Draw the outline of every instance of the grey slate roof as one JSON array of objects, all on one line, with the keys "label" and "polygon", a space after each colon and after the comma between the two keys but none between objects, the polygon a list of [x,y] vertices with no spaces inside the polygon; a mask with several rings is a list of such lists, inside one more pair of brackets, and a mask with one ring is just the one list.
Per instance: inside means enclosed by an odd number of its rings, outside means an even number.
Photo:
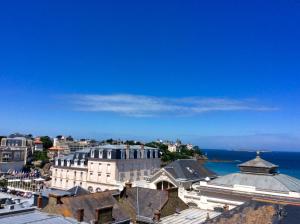
[{"label": "grey slate roof", "polygon": [[68,189],[67,191],[71,193],[71,195],[76,196],[83,195],[91,193],[90,192],[79,186],[75,186],[75,187]]},{"label": "grey slate roof", "polygon": [[217,175],[216,174],[199,163],[197,160],[193,159],[181,159],[173,162],[164,167],[164,169],[168,172],[176,179],[180,179],[188,181],[193,180],[191,181],[196,180],[195,181],[203,179],[207,177],[214,177]]},{"label": "grey slate roof", "polygon": [[[48,199],[50,193],[51,194],[58,196],[70,196],[71,194],[70,192],[63,190],[55,189],[45,188],[47,189],[43,189],[41,193],[43,197],[47,197]],[[39,194],[38,192],[37,194]]]},{"label": "grey slate roof", "polygon": [[[71,217],[76,217],[76,213],[78,208],[84,208],[84,221],[89,222],[95,218],[95,209],[108,206],[113,206],[113,212],[112,210],[113,219],[113,223],[120,223],[129,220],[129,216],[122,211],[119,206],[115,198],[112,196],[111,191],[104,191],[106,192],[101,192],[89,194],[82,195],[74,197],[65,197],[61,199],[62,204],[55,206],[55,213],[59,214],[64,211],[68,211],[73,216]],[[52,209],[49,205],[49,209]]]},{"label": "grey slate roof", "polygon": [[145,217],[152,219],[155,210],[160,210],[163,205],[165,204],[168,199],[168,192],[166,191],[159,191],[154,189],[140,188],[133,187],[133,188],[126,189],[127,199],[128,201],[134,208],[139,214],[137,214],[137,215]]},{"label": "grey slate roof", "polygon": [[241,224],[265,223],[274,224],[279,224],[283,223],[290,224],[298,224],[300,219],[300,205],[282,205],[274,203],[263,202],[255,201],[249,201],[229,211],[225,212],[218,216],[210,220],[205,222],[205,224],[230,224],[234,223]]},{"label": "grey slate roof", "polygon": [[219,177],[209,182],[210,185],[216,185],[221,186],[232,187],[235,185],[241,185],[254,186],[257,190],[261,190],[279,192],[285,193],[292,192],[300,192],[300,180],[296,178],[287,175],[281,174],[269,175],[265,175],[246,173],[233,173],[223,176]]},{"label": "grey slate roof", "polygon": [[268,168],[274,168],[278,167],[278,166],[267,161],[263,159],[259,156],[255,156],[257,157],[253,159],[244,163],[238,165],[241,167],[241,166],[246,167],[251,167]]}]

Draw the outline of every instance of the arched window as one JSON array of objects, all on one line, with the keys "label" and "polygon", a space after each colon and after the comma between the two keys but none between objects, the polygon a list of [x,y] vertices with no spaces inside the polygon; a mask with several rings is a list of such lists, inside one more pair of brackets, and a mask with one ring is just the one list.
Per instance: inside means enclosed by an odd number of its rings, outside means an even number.
[{"label": "arched window", "polygon": [[94,187],[90,186],[88,187],[88,191],[92,193],[93,192],[93,188]]}]

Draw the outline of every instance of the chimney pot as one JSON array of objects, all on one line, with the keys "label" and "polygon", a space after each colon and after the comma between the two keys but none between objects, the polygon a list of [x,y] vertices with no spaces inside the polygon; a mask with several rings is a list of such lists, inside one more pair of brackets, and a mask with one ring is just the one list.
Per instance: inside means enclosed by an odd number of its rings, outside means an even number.
[{"label": "chimney pot", "polygon": [[82,222],[83,221],[84,213],[84,209],[80,208],[81,209],[77,209],[77,220],[78,222]]},{"label": "chimney pot", "polygon": [[125,188],[128,188],[126,189],[132,188],[132,183],[130,182],[126,182],[125,184]]},{"label": "chimney pot", "polygon": [[42,207],[42,201],[43,201],[41,193],[40,193],[37,199],[37,206],[40,210]]},{"label": "chimney pot", "polygon": [[160,221],[161,213],[159,210],[156,210],[154,213],[154,219],[157,223],[158,222]]}]

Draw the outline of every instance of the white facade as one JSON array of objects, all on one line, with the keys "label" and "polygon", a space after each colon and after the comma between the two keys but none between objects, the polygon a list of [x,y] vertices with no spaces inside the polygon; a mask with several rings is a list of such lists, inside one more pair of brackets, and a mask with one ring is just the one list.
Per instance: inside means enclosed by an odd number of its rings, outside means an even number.
[{"label": "white facade", "polygon": [[[52,187],[60,189],[69,189],[75,186],[80,186],[92,192],[116,189],[122,190],[125,182],[129,181],[133,182],[141,180],[146,176],[150,175],[157,171],[160,167],[161,160],[160,162],[159,154],[157,149],[145,147],[145,148],[133,150],[123,148],[119,150],[119,156],[117,159],[115,148],[111,149],[106,148],[103,150],[100,148],[95,151],[92,147],[88,153],[78,156],[80,152],[75,154],[74,158],[68,157],[61,159],[56,158],[54,167],[52,167]],[[147,151],[151,151],[150,155],[146,153],[140,151]]]}]

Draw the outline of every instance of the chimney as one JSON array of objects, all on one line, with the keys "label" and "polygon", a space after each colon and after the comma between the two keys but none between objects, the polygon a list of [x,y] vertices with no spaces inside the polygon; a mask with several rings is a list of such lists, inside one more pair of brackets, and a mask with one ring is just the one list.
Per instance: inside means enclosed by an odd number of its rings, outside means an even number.
[{"label": "chimney", "polygon": [[96,223],[103,224],[107,223],[111,223],[113,219],[112,215],[113,207],[114,206],[105,206],[107,207],[98,208],[95,210],[96,214],[95,215]]},{"label": "chimney", "polygon": [[125,183],[125,188],[127,189],[132,188],[132,183],[129,181]]},{"label": "chimney", "polygon": [[43,199],[41,193],[40,193],[37,199],[37,206],[40,210],[41,209],[43,205],[42,206]]},{"label": "chimney", "polygon": [[209,213],[207,212],[206,220],[207,222],[210,218]]},{"label": "chimney", "polygon": [[160,221],[161,213],[159,210],[155,210],[154,215],[154,221],[155,223]]},{"label": "chimney", "polygon": [[226,211],[229,211],[229,207],[226,203],[223,208],[225,212]]},{"label": "chimney", "polygon": [[80,208],[81,209],[77,209],[76,213],[76,217],[78,222],[82,222],[83,221],[84,213],[84,209]]}]

